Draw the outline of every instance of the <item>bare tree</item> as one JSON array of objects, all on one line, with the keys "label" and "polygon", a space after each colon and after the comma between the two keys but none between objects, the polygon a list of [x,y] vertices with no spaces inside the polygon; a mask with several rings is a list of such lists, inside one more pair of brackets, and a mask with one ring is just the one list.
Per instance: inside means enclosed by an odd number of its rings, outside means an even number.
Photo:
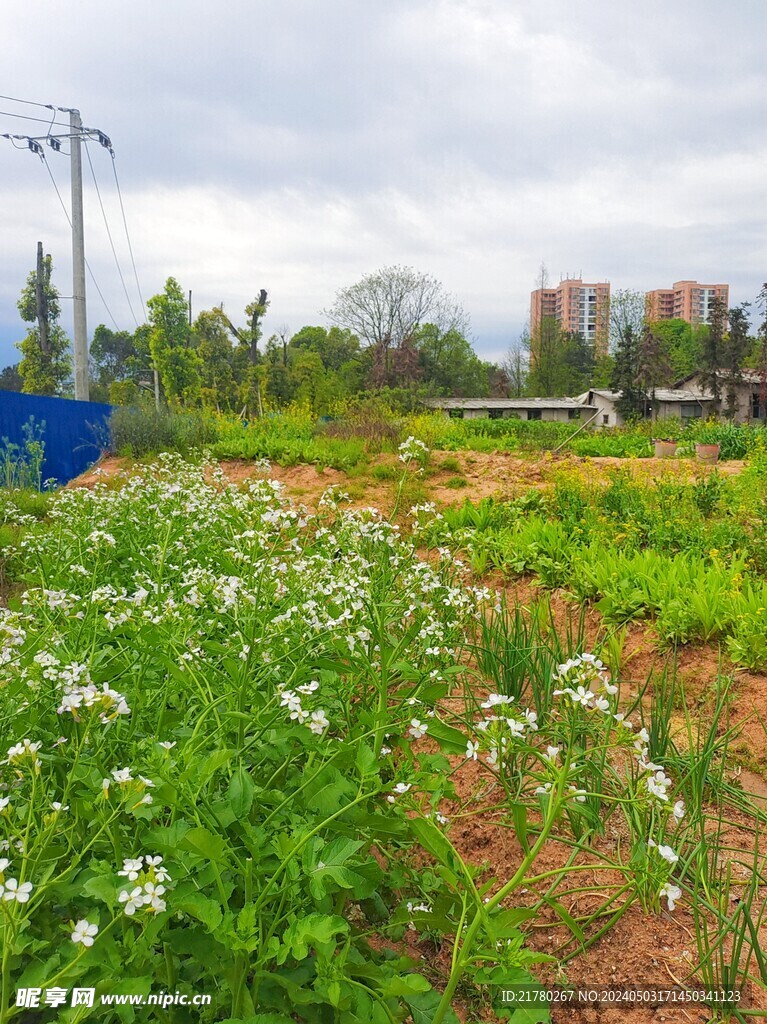
[{"label": "bare tree", "polygon": [[644,293],[629,289],[619,289],[611,296],[609,312],[610,324],[610,340],[612,348],[616,349],[622,344],[626,344],[628,339],[641,337],[644,329],[646,317],[646,301]]},{"label": "bare tree", "polygon": [[509,397],[521,397],[525,392],[529,372],[530,354],[530,338],[529,331],[526,326],[518,339],[511,343],[501,364],[501,368],[506,378],[506,388]]},{"label": "bare tree", "polygon": [[442,331],[456,330],[463,334],[469,329],[468,318],[459,303],[444,291],[442,284],[430,275],[418,272],[409,267],[392,266],[364,276],[358,283],[337,292],[334,305],[322,312],[333,324],[353,330],[367,346],[380,348],[385,352],[392,348],[399,348],[411,338],[419,326],[425,323],[433,323]]}]

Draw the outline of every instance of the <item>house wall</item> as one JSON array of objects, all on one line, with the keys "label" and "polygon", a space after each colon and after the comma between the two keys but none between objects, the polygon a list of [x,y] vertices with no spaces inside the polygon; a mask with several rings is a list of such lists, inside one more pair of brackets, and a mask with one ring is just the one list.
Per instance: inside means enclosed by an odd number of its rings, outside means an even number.
[{"label": "house wall", "polygon": [[[736,387],[736,404],[734,418],[735,422],[742,423],[752,423],[752,395],[759,392],[759,384],[744,382]],[[700,382],[700,374],[695,374],[690,380],[685,382],[684,387],[694,393],[699,394],[706,393]],[[714,403],[707,404],[705,415],[710,415],[717,412],[721,415],[726,405],[725,384],[722,388],[723,393],[717,410]]]},{"label": "house wall", "polygon": [[592,392],[589,399],[589,403],[597,409],[599,414],[594,421],[593,426],[598,427],[606,427],[621,426],[624,421],[617,409],[614,402],[604,396]]}]

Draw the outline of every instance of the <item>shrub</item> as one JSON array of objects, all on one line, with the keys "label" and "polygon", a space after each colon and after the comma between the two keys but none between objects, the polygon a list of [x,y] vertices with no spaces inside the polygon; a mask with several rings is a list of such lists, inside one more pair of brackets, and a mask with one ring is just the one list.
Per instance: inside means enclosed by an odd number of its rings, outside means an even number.
[{"label": "shrub", "polygon": [[165,452],[176,452],[187,454],[208,444],[216,439],[216,428],[213,418],[207,414],[192,412],[160,411],[138,407],[115,408],[110,419],[112,450],[119,454],[138,457]]}]

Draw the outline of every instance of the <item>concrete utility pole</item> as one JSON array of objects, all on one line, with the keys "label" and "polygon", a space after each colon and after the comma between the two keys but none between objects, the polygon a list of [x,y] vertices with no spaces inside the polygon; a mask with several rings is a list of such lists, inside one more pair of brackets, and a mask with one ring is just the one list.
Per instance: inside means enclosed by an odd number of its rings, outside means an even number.
[{"label": "concrete utility pole", "polygon": [[70,109],[70,125],[72,231],[73,261],[74,362],[75,380],[75,400],[89,400],[88,350],[85,286],[85,264],[83,214],[81,134],[82,124],[79,110]]}]

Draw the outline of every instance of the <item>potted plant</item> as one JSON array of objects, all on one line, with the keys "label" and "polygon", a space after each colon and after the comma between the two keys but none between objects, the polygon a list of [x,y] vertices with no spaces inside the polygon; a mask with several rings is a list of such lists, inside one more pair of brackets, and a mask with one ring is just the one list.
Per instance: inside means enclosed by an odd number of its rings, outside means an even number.
[{"label": "potted plant", "polygon": [[655,451],[655,457],[660,458],[667,458],[676,456],[678,444],[677,440],[668,438],[658,439],[653,438],[653,442]]},{"label": "potted plant", "polygon": [[695,448],[698,459],[705,464],[709,465],[713,465],[717,463],[719,459],[721,447],[719,440],[719,435],[715,426],[704,426],[699,432],[696,439]]},{"label": "potted plant", "polygon": [[659,458],[665,458],[674,457],[677,453],[681,427],[681,422],[675,418],[670,417],[655,420],[655,427],[660,427],[662,431],[658,437],[652,439],[655,450],[655,456]]}]

